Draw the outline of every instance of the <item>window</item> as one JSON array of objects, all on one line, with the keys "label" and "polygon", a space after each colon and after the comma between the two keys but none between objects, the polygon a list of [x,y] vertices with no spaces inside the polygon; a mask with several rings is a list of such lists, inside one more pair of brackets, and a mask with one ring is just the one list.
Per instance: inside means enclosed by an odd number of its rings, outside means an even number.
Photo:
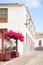
[{"label": "window", "polygon": [[39,46],[42,46],[42,40],[39,40]]},{"label": "window", "polygon": [[0,22],[5,23],[3,22],[7,22],[8,13],[8,9],[6,8],[0,8]]},{"label": "window", "polygon": [[0,30],[0,38],[2,38],[2,32],[1,31],[4,30],[2,31],[7,31],[7,29],[1,29]]}]

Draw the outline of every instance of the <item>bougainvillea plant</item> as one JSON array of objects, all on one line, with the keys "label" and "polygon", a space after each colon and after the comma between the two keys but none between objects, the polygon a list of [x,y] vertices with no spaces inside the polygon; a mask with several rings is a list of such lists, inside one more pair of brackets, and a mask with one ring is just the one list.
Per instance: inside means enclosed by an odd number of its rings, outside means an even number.
[{"label": "bougainvillea plant", "polygon": [[13,38],[19,40],[23,42],[24,40],[24,36],[20,33],[15,32],[11,30],[9,32],[8,30],[5,34],[4,32],[4,38],[8,40],[9,38]]}]

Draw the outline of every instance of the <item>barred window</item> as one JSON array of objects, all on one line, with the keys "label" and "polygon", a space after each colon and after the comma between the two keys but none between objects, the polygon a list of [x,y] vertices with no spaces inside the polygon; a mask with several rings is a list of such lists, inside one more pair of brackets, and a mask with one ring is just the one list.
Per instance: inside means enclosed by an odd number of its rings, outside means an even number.
[{"label": "barred window", "polygon": [[4,22],[2,23],[7,22],[8,13],[8,9],[6,8],[0,8],[0,22]]}]

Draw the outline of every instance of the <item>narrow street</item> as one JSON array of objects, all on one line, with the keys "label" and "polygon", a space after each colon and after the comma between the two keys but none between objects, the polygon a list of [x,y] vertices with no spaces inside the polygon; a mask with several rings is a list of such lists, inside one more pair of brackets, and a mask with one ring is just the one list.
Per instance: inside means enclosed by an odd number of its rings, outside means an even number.
[{"label": "narrow street", "polygon": [[10,59],[12,60],[4,62],[0,65],[43,65],[43,51],[33,51],[31,52],[27,53],[29,54],[25,54],[20,57],[15,59]]}]

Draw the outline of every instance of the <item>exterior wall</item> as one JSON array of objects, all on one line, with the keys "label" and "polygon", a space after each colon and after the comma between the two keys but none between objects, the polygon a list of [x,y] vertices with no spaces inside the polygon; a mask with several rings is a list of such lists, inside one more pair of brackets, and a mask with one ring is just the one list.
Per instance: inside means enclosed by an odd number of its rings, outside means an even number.
[{"label": "exterior wall", "polygon": [[[24,6],[22,7],[17,7],[19,6],[15,7],[11,8],[12,7],[8,8],[8,30],[12,29],[13,30],[17,32],[19,32],[23,34],[24,35],[24,39],[26,38],[25,35],[25,27],[24,22],[26,21],[25,14],[25,7]],[[18,45],[18,50],[22,55],[23,51],[23,42],[20,42],[19,40]],[[13,13],[12,14],[12,12],[13,12]],[[13,17],[12,18],[12,16],[13,16]],[[24,41],[25,41],[26,40],[24,40]]]},{"label": "exterior wall", "polygon": [[[34,46],[33,46],[33,44],[35,42],[35,30],[29,13],[24,5],[21,6],[21,5],[18,6],[18,5],[15,6],[15,5],[6,5],[6,6],[5,5],[4,6],[1,5],[0,8],[8,8],[8,23],[0,23],[0,28],[7,28],[8,30],[13,30],[13,31],[22,33],[24,35],[24,42],[20,42],[20,41],[18,41],[18,50],[22,54],[25,51],[25,48],[27,51],[26,52],[28,52],[28,50],[30,50],[29,48],[29,43],[31,47],[31,51],[33,49]],[[29,39],[30,41],[26,41],[26,34],[28,34],[27,40]],[[27,25],[26,27],[25,23],[29,23],[30,22],[30,24]],[[28,20],[29,18],[30,20]],[[28,21],[27,20],[28,20]],[[27,49],[26,49],[27,48]]]},{"label": "exterior wall", "polygon": [[[24,5],[22,6],[0,6],[0,8],[8,8],[8,23],[0,23],[0,28],[7,28],[9,30],[13,30],[13,31],[22,33],[24,36],[24,42],[26,38],[25,31],[25,27],[24,23],[26,20],[26,15],[24,14],[26,14],[25,10],[25,6]],[[18,51],[21,53],[23,53],[23,42],[20,42],[19,40],[18,45]],[[7,41],[6,43],[8,43]],[[0,44],[0,46],[1,46],[1,45]],[[22,48],[22,49],[21,50],[21,48]]]},{"label": "exterior wall", "polygon": [[31,17],[29,12],[27,8],[26,9],[26,21],[27,25],[26,25],[28,29],[28,30],[33,38],[35,38],[35,28]]},{"label": "exterior wall", "polygon": [[[27,37],[26,37],[26,42],[27,44],[25,46],[29,52],[29,50],[34,50],[34,43],[35,43],[35,27],[34,26],[29,12],[28,9],[26,8],[26,35]],[[28,47],[30,47],[28,48]],[[27,46],[27,47],[26,46]],[[26,51],[27,52],[27,51]]]}]

